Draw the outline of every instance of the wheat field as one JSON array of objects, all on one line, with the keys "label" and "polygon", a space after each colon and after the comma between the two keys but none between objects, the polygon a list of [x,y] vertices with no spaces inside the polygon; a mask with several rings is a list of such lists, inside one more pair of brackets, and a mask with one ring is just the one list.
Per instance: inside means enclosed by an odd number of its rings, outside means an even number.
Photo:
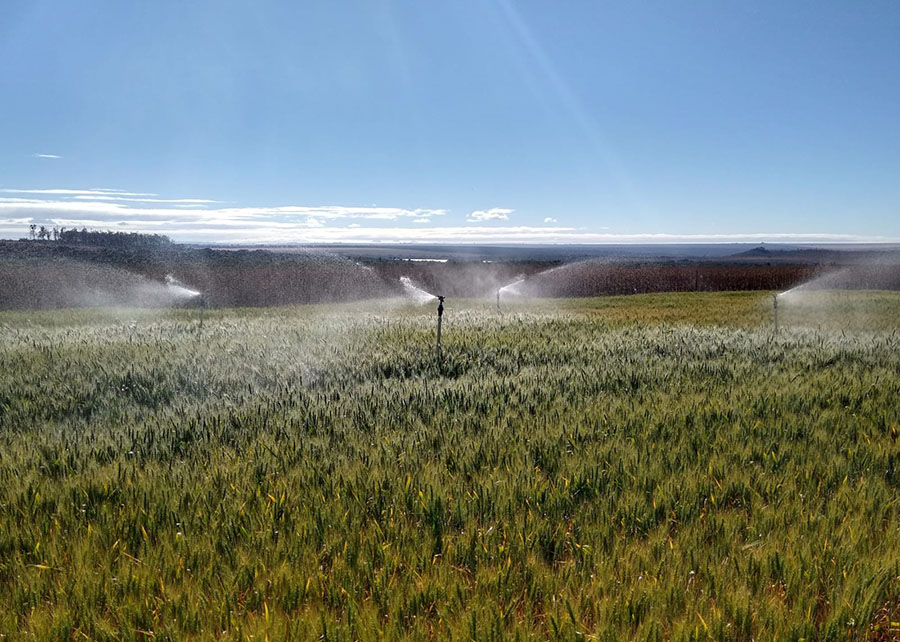
[{"label": "wheat field", "polygon": [[498,311],[485,301],[447,301],[441,363],[434,352],[434,310],[386,302],[207,312],[201,327],[198,311],[88,310],[0,314],[0,638],[46,640],[373,640],[377,639],[792,640],[895,639],[900,626],[900,294],[854,291],[780,307],[781,332],[773,334],[769,293],[676,294],[523,302]]}]

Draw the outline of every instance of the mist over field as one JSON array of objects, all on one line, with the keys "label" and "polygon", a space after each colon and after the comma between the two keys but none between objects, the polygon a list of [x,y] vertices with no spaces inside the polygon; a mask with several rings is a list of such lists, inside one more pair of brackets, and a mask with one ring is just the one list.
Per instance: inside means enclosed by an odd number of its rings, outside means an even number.
[{"label": "mist over field", "polygon": [[[429,292],[457,298],[495,297],[498,290],[521,297],[552,298],[681,291],[789,290],[793,288],[890,289],[900,288],[900,252],[891,246],[826,248],[682,246],[662,246],[635,248],[430,246],[422,248],[369,246],[230,249],[195,248],[167,242],[150,250],[132,238],[132,245],[107,246],[53,241],[0,242],[0,309],[112,306],[163,307],[200,305],[216,307],[281,305],[401,297],[411,294],[406,282]],[[203,297],[184,296],[189,289]]]}]

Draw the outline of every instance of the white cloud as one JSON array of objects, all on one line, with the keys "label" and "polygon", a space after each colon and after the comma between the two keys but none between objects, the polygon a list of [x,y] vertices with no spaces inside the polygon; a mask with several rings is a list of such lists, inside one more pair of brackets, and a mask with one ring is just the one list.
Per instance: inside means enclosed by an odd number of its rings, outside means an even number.
[{"label": "white cloud", "polygon": [[554,223],[554,224],[558,222],[556,218],[552,217],[548,217],[544,218],[544,223]]},{"label": "white cloud", "polygon": [[[179,199],[151,198],[154,194],[102,189],[81,190],[77,189],[4,189],[0,192],[16,196],[0,196],[0,216],[9,215],[8,224],[14,218],[24,225],[32,223],[52,226],[151,232],[166,234],[179,241],[209,241],[226,240],[239,243],[240,238],[271,237],[275,240],[307,240],[310,230],[342,224],[345,232],[353,221],[370,221],[369,225],[405,221],[423,224],[429,223],[433,217],[446,215],[446,210],[434,208],[411,209],[394,207],[325,205],[321,206],[292,205],[268,207],[213,207],[218,201],[207,199]],[[2,228],[0,236],[22,237],[23,231]]]},{"label": "white cloud", "polygon": [[15,197],[0,197],[0,203],[42,203],[45,201],[38,199]]},{"label": "white cloud", "polygon": [[509,209],[497,208],[493,208],[488,210],[477,210],[470,213],[467,217],[468,222],[469,221],[508,220],[509,216],[515,210]]},{"label": "white cloud", "polygon": [[[557,225],[555,219],[548,217],[541,226],[491,225],[431,226],[433,218],[445,215],[445,209],[410,209],[393,207],[319,206],[291,205],[272,207],[214,207],[216,202],[203,199],[139,198],[156,195],[105,189],[81,190],[25,190],[5,189],[0,192],[15,196],[0,197],[0,237],[17,238],[27,236],[29,224],[160,233],[182,242],[221,242],[237,244],[263,244],[337,242],[358,243],[518,243],[554,244],[754,243],[765,242],[811,243],[844,242],[875,243],[898,243],[900,238],[821,233],[675,234],[615,234],[596,228],[592,230]],[[474,222],[507,220],[512,210],[494,209],[479,213]]]},{"label": "white cloud", "polygon": [[125,202],[148,203],[160,203],[199,206],[209,204],[219,203],[220,201],[205,199],[169,199],[147,198],[135,198],[104,193],[100,194],[95,194],[90,195],[82,194],[75,195],[74,198],[80,200],[95,200]]},{"label": "white cloud", "polygon": [[224,225],[236,223],[246,224],[255,222],[261,224],[296,221],[311,218],[319,220],[348,219],[360,219],[394,221],[406,218],[417,220],[444,215],[446,210],[436,209],[371,208],[367,207],[327,206],[237,207],[206,209],[183,209],[171,207],[140,207],[103,200],[76,200],[4,199],[0,201],[0,211],[13,209],[33,212],[35,216],[51,219],[76,216],[100,222],[115,220],[144,220],[199,221],[216,222]]},{"label": "white cloud", "polygon": [[33,158],[48,159],[61,159],[62,156],[54,154],[46,154],[36,153],[31,155]]},{"label": "white cloud", "polygon": [[779,242],[820,242],[899,242],[897,238],[828,234],[780,234],[686,235],[664,234],[612,234],[587,232],[573,228],[555,227],[505,226],[489,227],[475,226],[410,228],[406,227],[342,227],[331,226],[317,229],[285,228],[242,229],[238,228],[225,230],[199,228],[193,231],[201,239],[214,236],[223,242],[257,244],[288,242],[305,243],[494,243],[553,244],[629,244]]},{"label": "white cloud", "polygon": [[7,193],[23,194],[42,195],[67,196],[85,195],[94,196],[114,195],[115,196],[146,196],[151,197],[157,195],[152,193],[142,193],[130,192],[112,189],[95,188],[86,190],[80,189],[0,189],[0,192]]}]

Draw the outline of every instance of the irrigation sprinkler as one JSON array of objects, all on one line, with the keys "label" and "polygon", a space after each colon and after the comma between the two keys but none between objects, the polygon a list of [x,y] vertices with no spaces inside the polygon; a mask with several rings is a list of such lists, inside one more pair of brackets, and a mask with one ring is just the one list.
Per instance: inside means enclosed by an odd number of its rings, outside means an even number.
[{"label": "irrigation sprinkler", "polygon": [[777,336],[779,330],[778,321],[778,293],[773,293],[773,312],[774,328],[774,332]]},{"label": "irrigation sprinkler", "polygon": [[200,293],[197,298],[197,304],[199,308],[199,323],[198,330],[202,330],[203,328],[205,311],[207,307],[207,302],[205,294]]},{"label": "irrigation sprinkler", "polygon": [[520,275],[512,282],[499,288],[496,293],[496,303],[498,311],[502,313],[501,304],[501,298],[505,290],[509,294],[522,294],[517,291],[517,287],[525,280],[525,275]]},{"label": "irrigation sprinkler", "polygon": [[445,296],[437,296],[439,302],[437,310],[437,342],[436,346],[437,350],[437,357],[439,364],[441,361],[441,340],[442,318],[444,309],[443,305]]}]

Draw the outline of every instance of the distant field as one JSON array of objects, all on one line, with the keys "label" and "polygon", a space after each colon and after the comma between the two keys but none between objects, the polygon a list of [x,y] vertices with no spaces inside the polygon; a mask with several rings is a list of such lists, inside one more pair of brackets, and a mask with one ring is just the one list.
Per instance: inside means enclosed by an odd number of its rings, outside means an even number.
[{"label": "distant field", "polygon": [[0,635],[41,640],[519,639],[684,640],[895,639],[900,626],[900,292],[811,292],[779,303],[780,334],[772,332],[772,298],[767,292],[686,293],[504,302],[502,314],[490,300],[447,301],[442,365],[435,362],[433,306],[415,308],[391,302],[207,311],[200,328],[199,311],[81,310],[0,313]]},{"label": "distant field", "polygon": [[[172,244],[157,248],[103,247],[52,242],[0,241],[0,310],[41,309],[106,306],[165,307],[173,303],[166,299],[165,283],[172,277],[190,289],[202,292],[206,305],[219,308],[277,306],[355,301],[402,294],[401,276],[432,292],[453,297],[485,297],[526,275],[529,295],[562,298],[681,291],[785,290],[835,267],[815,263],[806,257],[766,260],[770,255],[720,257],[714,260],[664,257],[619,256],[612,250],[589,257],[542,253],[535,248],[509,248],[492,259],[451,255],[440,262],[405,259],[368,248],[356,248],[360,255],[333,252],[334,248],[295,248],[291,251],[201,249]],[[900,290],[900,269],[894,269],[874,280],[868,275],[855,275],[852,286]],[[849,262],[863,260],[855,253],[814,256]]]}]

